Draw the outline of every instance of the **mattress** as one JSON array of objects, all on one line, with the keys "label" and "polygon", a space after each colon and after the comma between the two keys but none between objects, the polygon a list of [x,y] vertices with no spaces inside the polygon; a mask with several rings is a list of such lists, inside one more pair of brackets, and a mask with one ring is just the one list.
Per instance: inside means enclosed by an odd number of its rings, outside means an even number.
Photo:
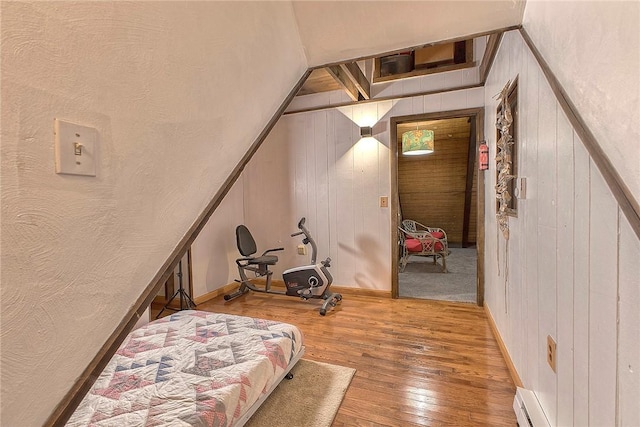
[{"label": "mattress", "polygon": [[188,310],[152,322],[130,333],[69,420],[66,426],[230,426],[241,425],[292,367],[304,351],[302,334],[298,328],[289,324],[247,317]]}]

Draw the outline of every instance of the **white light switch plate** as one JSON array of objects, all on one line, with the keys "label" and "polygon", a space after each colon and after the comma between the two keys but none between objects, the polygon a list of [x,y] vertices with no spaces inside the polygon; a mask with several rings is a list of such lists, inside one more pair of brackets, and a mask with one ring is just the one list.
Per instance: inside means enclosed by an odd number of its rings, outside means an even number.
[{"label": "white light switch plate", "polygon": [[77,175],[96,176],[96,160],[98,145],[98,133],[96,129],[63,121],[59,119],[54,119],[54,126],[55,156],[56,173],[61,174],[70,174]]},{"label": "white light switch plate", "polygon": [[517,197],[520,199],[526,199],[526,177],[522,177],[520,178],[519,187],[519,193]]}]

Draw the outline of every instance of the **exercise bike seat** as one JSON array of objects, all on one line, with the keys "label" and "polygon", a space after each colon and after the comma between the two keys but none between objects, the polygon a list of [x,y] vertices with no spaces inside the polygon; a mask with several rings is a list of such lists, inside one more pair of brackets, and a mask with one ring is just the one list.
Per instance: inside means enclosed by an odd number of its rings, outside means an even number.
[{"label": "exercise bike seat", "polygon": [[265,255],[270,252],[283,250],[285,248],[275,248],[267,250],[260,257],[252,257],[257,251],[256,243],[247,227],[243,225],[239,225],[236,229],[236,238],[238,250],[243,257],[238,259],[237,261],[244,261],[248,264],[257,265],[274,265],[278,262],[278,257],[274,255]]}]

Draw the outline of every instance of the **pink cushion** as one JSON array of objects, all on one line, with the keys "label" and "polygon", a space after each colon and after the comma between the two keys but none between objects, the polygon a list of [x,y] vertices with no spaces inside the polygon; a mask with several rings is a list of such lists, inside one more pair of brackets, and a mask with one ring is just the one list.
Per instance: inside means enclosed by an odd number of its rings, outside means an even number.
[{"label": "pink cushion", "polygon": [[[409,252],[422,252],[423,248],[420,240],[412,238],[407,238],[405,241],[405,246]],[[443,250],[443,246],[441,242],[435,242],[435,252],[439,252]],[[432,241],[425,241],[426,251],[429,251],[431,248]]]},{"label": "pink cushion", "polygon": [[422,246],[419,240],[411,238],[407,238],[405,242],[406,247],[409,252],[421,252],[422,250]]},{"label": "pink cushion", "polygon": [[430,233],[433,237],[437,239],[441,239],[444,238],[444,233],[442,232],[435,232],[435,231]]}]

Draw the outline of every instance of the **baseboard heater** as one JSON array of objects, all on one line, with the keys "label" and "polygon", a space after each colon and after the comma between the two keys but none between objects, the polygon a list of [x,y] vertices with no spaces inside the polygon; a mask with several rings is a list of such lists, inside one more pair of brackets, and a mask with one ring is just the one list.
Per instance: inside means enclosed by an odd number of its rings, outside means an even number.
[{"label": "baseboard heater", "polygon": [[517,387],[516,393],[514,398],[513,407],[517,418],[517,422],[520,427],[551,427],[534,392],[523,388]]}]

